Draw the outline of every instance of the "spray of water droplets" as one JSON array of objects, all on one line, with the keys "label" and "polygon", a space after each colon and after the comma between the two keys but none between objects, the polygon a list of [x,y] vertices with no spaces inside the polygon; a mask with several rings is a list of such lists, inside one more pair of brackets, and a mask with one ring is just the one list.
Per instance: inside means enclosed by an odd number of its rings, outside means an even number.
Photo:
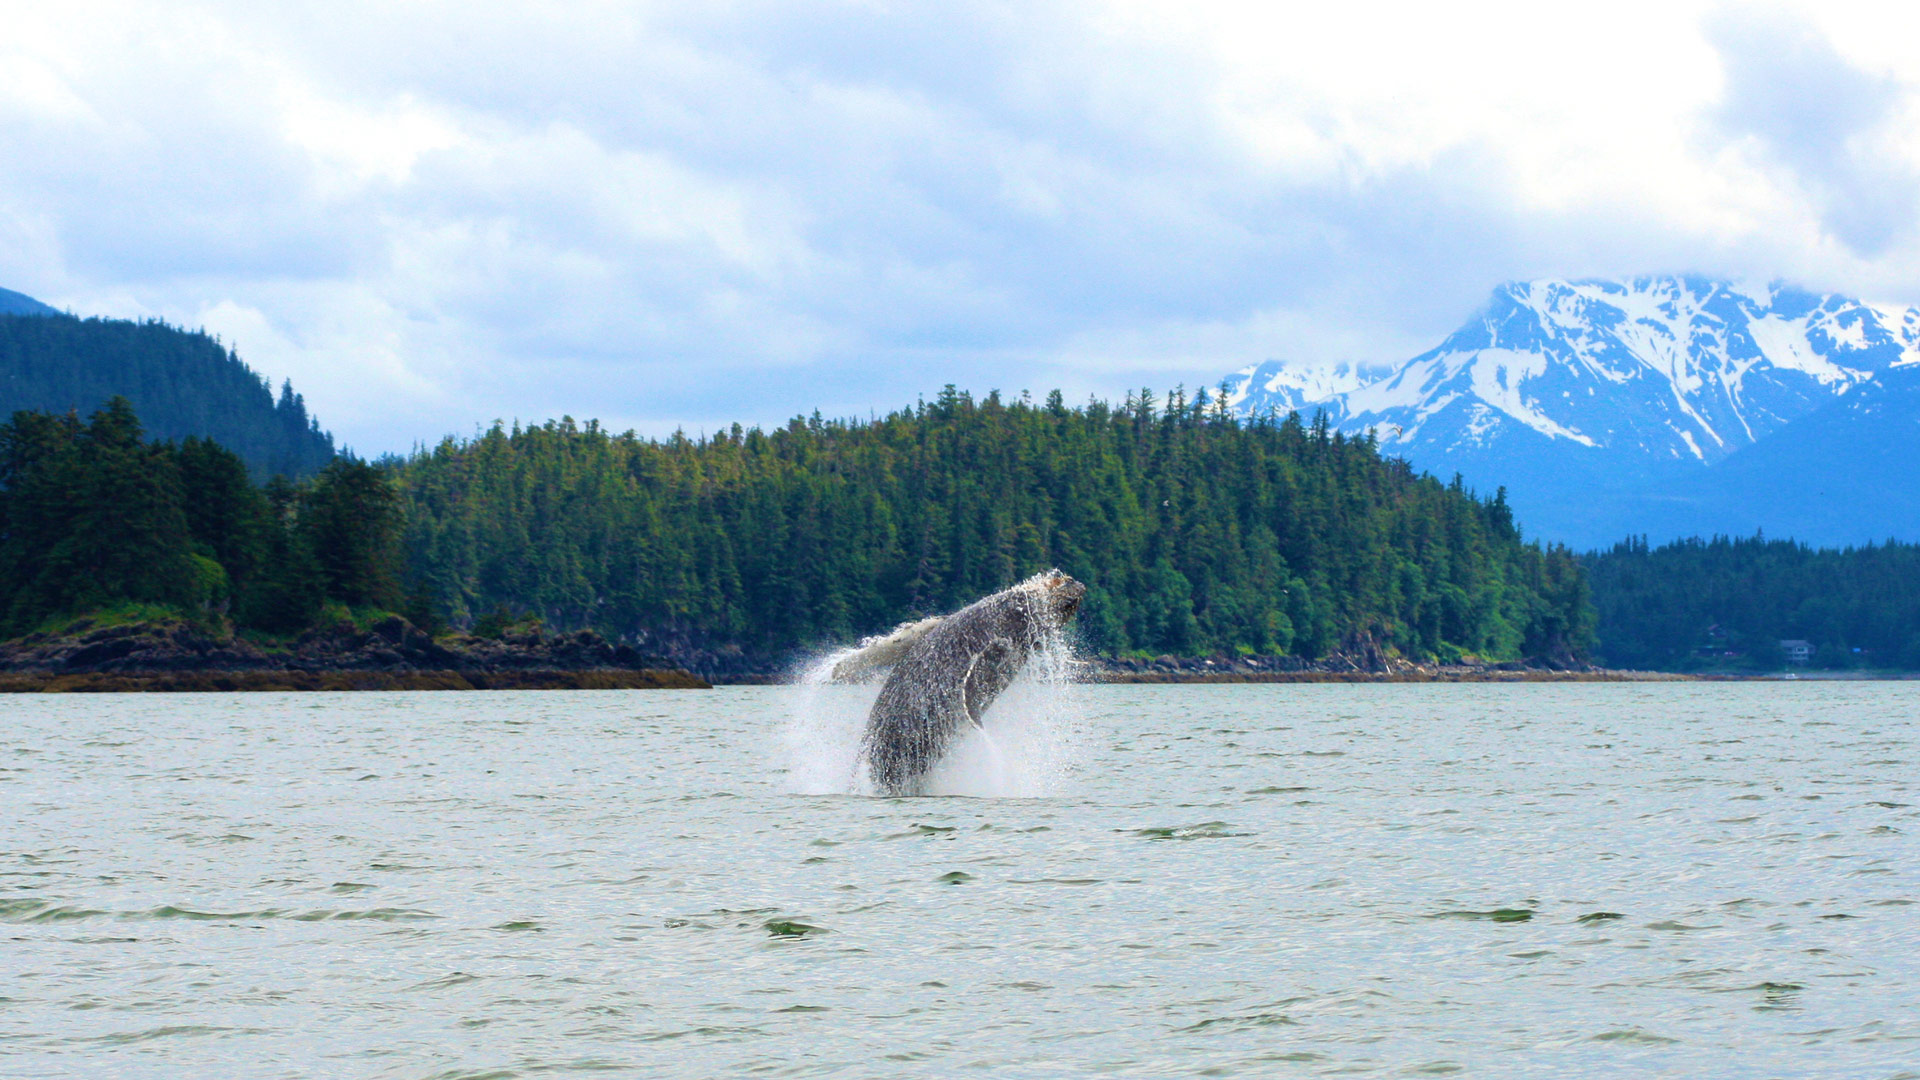
[{"label": "spray of water droplets", "polygon": [[[930,795],[984,797],[1037,797],[1057,793],[1068,776],[1085,715],[1073,679],[1076,662],[1070,634],[1054,629],[1043,634],[1018,677],[987,710],[982,728],[968,727],[930,776],[927,790]],[[787,787],[797,794],[875,795],[860,748],[870,711],[884,681],[884,673],[864,683],[835,683],[834,668],[880,639],[871,638],[857,646],[829,653],[804,668],[794,680],[800,691],[784,732],[788,760]]]}]

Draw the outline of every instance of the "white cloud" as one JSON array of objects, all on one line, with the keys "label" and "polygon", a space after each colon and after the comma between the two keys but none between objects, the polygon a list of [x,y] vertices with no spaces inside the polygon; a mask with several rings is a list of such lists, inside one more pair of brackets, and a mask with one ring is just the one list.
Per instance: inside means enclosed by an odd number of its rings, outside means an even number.
[{"label": "white cloud", "polygon": [[[1919,15],[1903,5],[1804,5],[1765,11],[1685,0],[1607,5],[1234,4],[1093,0],[967,5],[859,3],[155,5],[18,5],[0,56],[0,284],[84,310],[208,325],[271,377],[292,376],[322,419],[362,450],[394,449],[497,417],[596,416],[655,429],[895,407],[943,385],[1118,392],[1143,382],[1200,384],[1254,359],[1380,361],[1430,346],[1504,278],[1685,270],[1792,279],[1906,303],[1920,301],[1920,236],[1894,227],[1920,176]],[[1791,118],[1752,89],[1780,70],[1843,92]],[[1805,133],[1851,117],[1842,163],[1825,167]],[[1800,42],[1802,60],[1767,58],[1765,44]]]},{"label": "white cloud", "polygon": [[382,108],[369,110],[319,96],[311,88],[291,82],[281,87],[278,108],[285,140],[312,153],[317,162],[341,174],[332,184],[336,195],[351,187],[378,179],[397,185],[410,180],[415,163],[425,154],[453,148],[464,142],[459,131],[447,118],[404,95]]}]

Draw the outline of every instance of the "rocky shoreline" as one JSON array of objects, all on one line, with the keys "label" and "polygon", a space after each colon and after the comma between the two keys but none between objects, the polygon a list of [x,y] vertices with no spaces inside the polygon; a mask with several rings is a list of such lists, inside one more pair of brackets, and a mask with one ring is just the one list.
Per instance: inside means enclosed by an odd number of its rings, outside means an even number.
[{"label": "rocky shoreline", "polygon": [[1269,683],[1474,682],[1616,682],[1687,681],[1691,676],[1658,672],[1612,670],[1573,662],[1520,661],[1497,663],[1446,664],[1418,663],[1371,650],[1357,654],[1337,654],[1317,659],[1283,656],[1222,656],[1202,658],[1157,657],[1152,659],[1102,658],[1087,663],[1083,681],[1102,683]]},{"label": "rocky shoreline", "polygon": [[[592,630],[558,634],[522,628],[492,638],[458,634],[435,638],[396,615],[360,627],[345,621],[281,641],[251,640],[173,619],[95,626],[83,619],[60,630],[0,644],[0,692],[407,690],[695,688],[718,684],[777,684],[790,681],[804,658],[755,656],[734,648],[700,648],[679,640],[648,641],[646,649],[607,640]],[[1668,681],[1690,677],[1663,673],[1611,671],[1577,663],[1419,664],[1364,648],[1317,659],[1283,656],[1093,658],[1079,662],[1078,680],[1093,683],[1247,683]]]},{"label": "rocky shoreline", "polygon": [[1485,683],[1648,682],[1693,681],[1693,676],[1673,673],[1602,669],[1564,671],[1541,669],[1507,670],[1489,666],[1449,665],[1445,666],[1414,666],[1413,670],[1388,672],[1349,671],[1241,672],[1200,673],[1192,672],[1094,672],[1085,681],[1097,683],[1151,684],[1300,683]]},{"label": "rocky shoreline", "polygon": [[221,671],[152,673],[0,674],[0,693],[217,692],[412,691],[661,689],[711,689],[711,684],[683,671],[660,669],[631,670],[537,671],[496,673],[453,670],[402,672],[354,671],[322,672],[290,671]]},{"label": "rocky shoreline", "polygon": [[[1528,661],[1452,664],[1417,663],[1371,650],[1312,659],[1290,656],[1242,656],[1130,658],[1094,657],[1075,661],[1074,681],[1086,683],[1179,684],[1232,683],[1507,682],[1629,682],[1690,681],[1697,676],[1659,672],[1618,670],[1571,662]],[[790,664],[761,667],[745,664],[714,671],[695,669],[718,685],[775,685],[792,681],[792,673],[809,665],[797,660]]]},{"label": "rocky shoreline", "polygon": [[565,635],[516,630],[494,639],[460,635],[435,638],[395,615],[362,628],[346,622],[309,631],[284,643],[253,641],[171,619],[93,627],[84,619],[56,633],[35,634],[0,645],[0,692],[235,691],[705,688],[708,681],[588,630]]}]

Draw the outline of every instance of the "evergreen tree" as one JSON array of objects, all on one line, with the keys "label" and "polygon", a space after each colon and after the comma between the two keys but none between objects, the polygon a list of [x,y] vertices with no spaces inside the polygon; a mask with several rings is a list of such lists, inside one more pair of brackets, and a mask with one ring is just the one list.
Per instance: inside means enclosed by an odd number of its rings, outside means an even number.
[{"label": "evergreen tree", "polygon": [[194,561],[176,466],[167,447],[144,444],[140,425],[127,400],[116,396],[83,427],[72,420],[17,415],[0,437],[6,459],[5,571],[11,585],[5,627],[15,634],[52,615],[130,601],[193,605],[215,587],[207,569]]},{"label": "evergreen tree", "polygon": [[393,610],[403,605],[405,595],[399,576],[402,561],[400,556],[401,512],[394,489],[382,469],[353,457],[339,457],[319,473],[302,500],[298,524],[318,566],[324,595],[345,604]]},{"label": "evergreen tree", "polygon": [[326,599],[322,573],[298,518],[301,491],[282,475],[269,479],[260,496],[265,509],[262,568],[242,596],[237,618],[242,624],[274,633],[290,633],[311,625]]},{"label": "evergreen tree", "polygon": [[236,594],[244,596],[254,585],[263,566],[268,526],[268,506],[260,491],[251,482],[244,462],[235,454],[210,440],[190,436],[180,444],[175,454],[181,484],[182,504],[197,552],[220,563]]}]

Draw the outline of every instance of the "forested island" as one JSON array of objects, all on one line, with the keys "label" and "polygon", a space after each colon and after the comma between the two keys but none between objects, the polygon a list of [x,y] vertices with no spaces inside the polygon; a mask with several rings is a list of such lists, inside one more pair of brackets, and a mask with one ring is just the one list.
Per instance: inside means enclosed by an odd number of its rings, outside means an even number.
[{"label": "forested island", "polygon": [[226,627],[269,644],[343,622],[363,627],[394,612],[426,635],[450,626],[497,637],[538,625],[549,632],[583,632],[692,664],[770,671],[801,650],[852,640],[911,617],[951,609],[1051,565],[1093,584],[1081,622],[1087,650],[1097,655],[1389,656],[1576,664],[1592,640],[1584,574],[1572,553],[1524,542],[1500,493],[1485,498],[1417,474],[1373,445],[1291,419],[1244,423],[1201,396],[1134,394],[1118,405],[981,398],[950,389],[931,402],[872,421],[795,420],[783,428],[653,440],[566,421],[491,431],[379,464],[341,457],[309,480],[254,482],[239,457],[209,440],[147,441],[128,401],[117,400],[91,417],[21,412],[0,431],[0,566],[6,635],[41,632],[78,613],[152,605],[215,631]]}]

